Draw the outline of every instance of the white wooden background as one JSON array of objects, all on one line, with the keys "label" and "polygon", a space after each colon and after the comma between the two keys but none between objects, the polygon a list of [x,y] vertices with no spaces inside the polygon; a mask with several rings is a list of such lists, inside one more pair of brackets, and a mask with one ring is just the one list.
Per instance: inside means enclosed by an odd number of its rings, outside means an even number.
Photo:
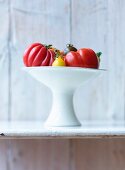
[{"label": "white wooden background", "polygon": [[[34,80],[21,70],[22,64],[22,54],[27,45],[32,42],[51,43],[57,47],[63,49],[66,43],[71,42],[77,47],[88,47],[92,48],[96,51],[102,51],[103,53],[101,64],[101,68],[105,68],[109,70],[104,76],[99,78],[89,86],[86,83],[86,87],[82,87],[75,93],[74,100],[74,106],[78,117],[82,120],[87,119],[112,120],[123,120],[125,113],[125,33],[125,0],[26,0],[0,0],[0,86],[0,120],[45,120],[51,107],[51,101],[52,97],[50,92],[47,87],[43,86]],[[65,139],[63,140],[0,140],[0,170],[41,170],[113,170],[125,170],[125,139],[107,139],[101,140],[97,139],[75,140],[69,140]]]}]

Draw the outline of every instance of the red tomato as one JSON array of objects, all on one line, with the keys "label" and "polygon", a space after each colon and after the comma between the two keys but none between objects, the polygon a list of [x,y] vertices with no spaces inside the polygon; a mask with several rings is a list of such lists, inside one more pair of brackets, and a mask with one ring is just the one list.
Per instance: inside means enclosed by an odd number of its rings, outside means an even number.
[{"label": "red tomato", "polygon": [[94,68],[98,69],[99,67],[99,62],[98,58],[96,54],[92,49],[88,48],[83,48],[81,49],[80,49],[77,51],[81,56],[83,64],[84,67],[87,68]]},{"label": "red tomato", "polygon": [[65,64],[66,62],[66,66],[75,67],[82,67],[83,65],[83,64],[80,54],[74,51],[70,51],[64,58]]},{"label": "red tomato", "polygon": [[65,60],[66,66],[74,67],[78,67],[93,68],[98,68],[99,66],[99,62],[98,58],[96,54],[92,49],[87,48],[83,48],[81,49],[80,49],[77,51],[76,52],[74,51],[69,52],[64,58]]},{"label": "red tomato", "polygon": [[25,51],[23,57],[23,61],[25,65],[25,66],[29,67],[36,66],[51,66],[54,60],[55,54],[53,51],[53,50],[50,49],[39,43],[33,43],[35,44],[31,44]]}]

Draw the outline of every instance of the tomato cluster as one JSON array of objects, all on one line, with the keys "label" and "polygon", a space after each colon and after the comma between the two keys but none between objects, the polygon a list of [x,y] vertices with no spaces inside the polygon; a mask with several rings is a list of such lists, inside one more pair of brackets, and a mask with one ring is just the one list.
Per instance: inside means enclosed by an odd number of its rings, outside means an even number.
[{"label": "tomato cluster", "polygon": [[40,43],[34,43],[29,46],[24,53],[23,58],[23,59],[25,66],[29,67],[38,66],[63,66],[74,67],[93,68],[97,69],[99,68],[100,58],[101,52],[100,52],[96,54],[92,49],[88,48],[82,48],[78,50],[72,45],[70,44],[69,43],[64,51],[57,50],[57,49],[52,47],[52,45],[49,45],[47,46]]}]

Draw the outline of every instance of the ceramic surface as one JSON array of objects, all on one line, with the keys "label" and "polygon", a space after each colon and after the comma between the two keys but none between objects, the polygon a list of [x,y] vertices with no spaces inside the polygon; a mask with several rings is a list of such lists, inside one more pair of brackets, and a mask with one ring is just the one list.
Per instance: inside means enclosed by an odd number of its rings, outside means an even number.
[{"label": "ceramic surface", "polygon": [[91,69],[87,69],[74,67],[28,67],[23,69],[26,71],[32,76],[36,79],[50,88],[53,94],[53,102],[52,109],[48,118],[46,122],[45,123],[46,126],[80,126],[80,123],[75,114],[73,107],[73,100],[72,102],[74,92],[79,86],[84,84],[85,82],[93,79],[100,75],[104,70]]}]

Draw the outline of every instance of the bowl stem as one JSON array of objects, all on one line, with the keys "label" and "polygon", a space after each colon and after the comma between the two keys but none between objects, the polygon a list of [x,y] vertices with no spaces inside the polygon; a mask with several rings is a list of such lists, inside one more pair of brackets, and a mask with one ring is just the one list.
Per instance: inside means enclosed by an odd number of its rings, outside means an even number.
[{"label": "bowl stem", "polygon": [[80,126],[80,123],[77,118],[74,111],[73,104],[73,95],[74,91],[69,89],[63,89],[61,88],[57,90],[56,89],[52,89],[53,97],[53,102],[52,109],[48,118],[46,122],[45,123],[46,126],[59,126],[57,127],[66,126]]}]

